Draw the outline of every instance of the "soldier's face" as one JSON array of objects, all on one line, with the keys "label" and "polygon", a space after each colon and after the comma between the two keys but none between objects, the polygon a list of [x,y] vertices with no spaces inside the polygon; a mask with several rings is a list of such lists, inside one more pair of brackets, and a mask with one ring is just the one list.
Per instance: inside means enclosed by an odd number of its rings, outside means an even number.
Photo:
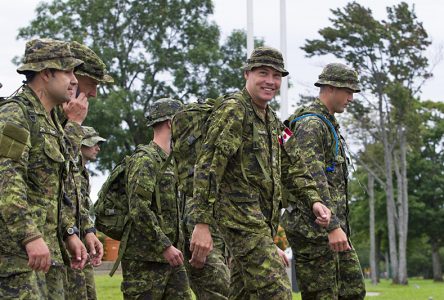
[{"label": "soldier's face", "polygon": [[99,144],[97,144],[91,147],[83,146],[81,148],[82,155],[85,160],[90,161],[95,161],[97,158],[98,153],[100,152],[100,148]]},{"label": "soldier's face", "polygon": [[79,93],[84,93],[87,98],[93,97],[93,98],[97,96],[97,87],[99,83],[98,81],[91,78],[87,76],[77,75],[76,76],[76,77],[78,81],[78,86],[77,88]]},{"label": "soldier's face", "polygon": [[278,91],[279,91],[282,79],[282,73],[270,67],[264,67],[255,68],[251,71],[247,71],[243,74],[246,80],[246,87],[253,100],[261,102],[268,102],[272,100]]},{"label": "soldier's face", "polygon": [[73,95],[75,91],[75,87],[77,84],[77,80],[74,75],[73,70],[65,71],[56,70],[52,72],[49,70],[45,70],[45,79],[47,80],[47,84],[46,88],[47,92],[50,97],[56,104],[60,104],[69,101]]},{"label": "soldier's face", "polygon": [[330,102],[333,109],[334,113],[342,113],[348,105],[350,103],[353,101],[353,91],[347,88],[332,88],[331,91],[330,98]]}]

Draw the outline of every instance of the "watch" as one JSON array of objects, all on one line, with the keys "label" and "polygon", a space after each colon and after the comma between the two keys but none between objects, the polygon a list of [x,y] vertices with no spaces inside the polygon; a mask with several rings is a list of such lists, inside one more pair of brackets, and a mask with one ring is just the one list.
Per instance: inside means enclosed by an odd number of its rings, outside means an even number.
[{"label": "watch", "polygon": [[79,232],[80,233],[78,228],[74,226],[73,227],[69,227],[67,228],[63,238],[64,240],[70,236],[71,236],[75,234],[78,236],[79,236]]}]

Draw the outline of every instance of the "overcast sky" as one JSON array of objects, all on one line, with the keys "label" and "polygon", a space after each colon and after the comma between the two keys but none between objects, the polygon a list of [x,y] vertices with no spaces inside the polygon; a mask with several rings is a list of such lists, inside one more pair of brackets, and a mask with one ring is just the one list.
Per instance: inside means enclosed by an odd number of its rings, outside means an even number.
[{"label": "overcast sky", "polygon": [[[332,16],[330,9],[343,7],[350,1],[340,0],[321,0],[311,1],[287,0],[287,51],[286,66],[290,74],[290,79],[293,85],[289,92],[289,98],[291,105],[295,102],[299,94],[315,94],[316,90],[313,85],[324,65],[337,60],[331,57],[306,58],[300,48],[304,43],[305,39],[311,39],[319,37],[317,33],[319,29],[330,25],[328,18]],[[2,1],[0,12],[0,81],[3,85],[0,95],[5,96],[10,94],[19,87],[24,78],[16,73],[16,67],[10,62],[13,57],[24,53],[25,41],[16,41],[18,28],[26,26],[35,16],[35,9],[40,1],[33,0],[21,1]],[[442,12],[444,12],[444,1],[434,0],[421,0],[419,1],[404,1],[410,4],[414,4],[418,19],[423,22],[425,28],[433,42],[427,53],[430,60],[435,62],[439,48],[444,46],[444,33],[442,19]],[[263,38],[267,45],[279,48],[280,44],[279,26],[279,8],[280,0],[253,0],[254,18],[254,35]],[[234,29],[246,29],[246,0],[215,0],[215,12],[212,18],[221,28],[224,38]],[[421,98],[435,100],[444,101],[442,94],[444,79],[444,62],[440,62],[433,71],[434,77],[425,84]],[[378,20],[386,17],[385,7],[395,5],[401,1],[383,0],[374,0],[370,1],[357,1],[372,10]],[[94,186],[100,186],[99,182],[95,182]],[[93,188],[93,198],[97,191]]]}]

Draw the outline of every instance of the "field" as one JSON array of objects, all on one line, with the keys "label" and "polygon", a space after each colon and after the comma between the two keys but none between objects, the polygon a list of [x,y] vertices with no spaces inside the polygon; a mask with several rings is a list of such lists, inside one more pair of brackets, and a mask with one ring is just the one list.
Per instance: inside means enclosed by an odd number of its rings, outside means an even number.
[{"label": "field", "polygon": [[[409,279],[409,286],[395,286],[390,283],[390,281],[382,280],[381,283],[376,286],[372,286],[369,281],[366,281],[367,287],[367,291],[376,295],[366,297],[366,299],[383,300],[444,300],[444,283],[435,283],[431,280],[413,279]],[[123,299],[120,290],[120,285],[122,278],[120,274],[116,274],[111,278],[107,275],[96,275],[96,281],[97,291],[99,300],[103,299],[108,300],[119,300]],[[300,293],[293,293],[293,299],[301,299]]]}]

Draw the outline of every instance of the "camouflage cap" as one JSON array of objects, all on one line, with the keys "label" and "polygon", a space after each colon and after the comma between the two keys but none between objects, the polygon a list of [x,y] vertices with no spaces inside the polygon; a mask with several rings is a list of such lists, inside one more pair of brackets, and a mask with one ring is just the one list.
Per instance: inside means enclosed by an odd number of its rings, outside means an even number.
[{"label": "camouflage cap", "polygon": [[92,127],[86,126],[82,126],[82,128],[84,132],[85,135],[84,136],[81,143],[82,146],[92,147],[98,143],[107,141],[106,140],[106,139],[99,136],[99,133]]},{"label": "camouflage cap", "polygon": [[172,119],[175,114],[182,109],[182,104],[180,101],[169,98],[161,98],[153,103],[150,107],[145,115],[148,121],[147,126],[151,126],[156,123],[161,122],[165,120]]},{"label": "camouflage cap", "polygon": [[343,88],[348,88],[352,90],[356,93],[360,91],[359,81],[357,72],[349,67],[343,64],[337,63],[331,63],[324,67],[323,72],[319,75],[319,79],[314,85],[318,87],[325,85],[329,85],[334,87]]},{"label": "camouflage cap", "polygon": [[53,69],[65,71],[68,70],[73,69],[83,63],[83,61],[74,57],[71,51],[69,43],[57,40],[49,39],[33,39],[35,40],[27,41],[23,63],[17,70],[17,72],[22,74],[28,71],[40,72],[45,69]]},{"label": "camouflage cap", "polygon": [[290,73],[284,68],[284,63],[283,58],[281,52],[276,49],[269,47],[259,47],[254,49],[250,57],[244,65],[243,68],[244,71],[248,71],[261,66],[266,66],[271,67],[282,73],[283,78]]},{"label": "camouflage cap", "polygon": [[95,52],[86,46],[74,41],[70,43],[71,50],[75,58],[80,59],[85,63],[75,70],[75,74],[83,76],[87,76],[102,83],[113,83],[114,79],[109,75],[107,73],[105,64]]}]

